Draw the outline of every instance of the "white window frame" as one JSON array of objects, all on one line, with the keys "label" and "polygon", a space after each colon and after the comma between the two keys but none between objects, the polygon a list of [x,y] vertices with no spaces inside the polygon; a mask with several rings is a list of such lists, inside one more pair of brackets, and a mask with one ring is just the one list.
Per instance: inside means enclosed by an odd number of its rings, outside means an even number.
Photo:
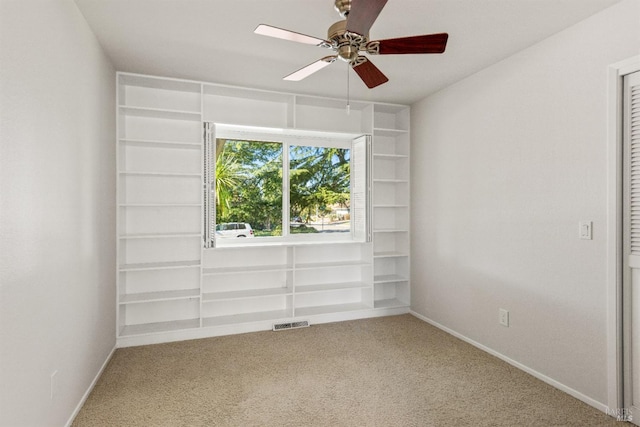
[{"label": "white window frame", "polygon": [[[204,248],[238,246],[250,246],[289,243],[365,242],[371,241],[370,205],[371,201],[371,174],[369,173],[371,165],[371,135],[259,127],[205,122],[204,191]],[[282,213],[282,236],[263,237],[252,239],[216,239],[215,234],[216,219],[215,188],[215,143],[216,139],[243,140],[281,143],[283,152]],[[292,145],[350,149],[352,154],[350,159],[352,175],[354,170],[354,141],[364,142],[364,158],[360,161],[364,166],[364,176],[360,181],[365,181],[364,206],[360,206],[359,211],[365,215],[357,222],[362,229],[356,230],[354,226],[355,217],[351,215],[350,233],[290,234],[289,167],[289,150]],[[350,175],[350,193],[354,195],[354,177]],[[351,212],[355,211],[351,197]]]}]

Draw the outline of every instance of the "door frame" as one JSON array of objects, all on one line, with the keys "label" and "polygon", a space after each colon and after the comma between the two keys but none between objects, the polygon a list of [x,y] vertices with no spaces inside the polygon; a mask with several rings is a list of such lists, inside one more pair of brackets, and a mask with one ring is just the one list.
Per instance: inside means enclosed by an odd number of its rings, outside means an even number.
[{"label": "door frame", "polygon": [[624,408],[624,388],[625,380],[623,334],[624,330],[623,315],[623,292],[622,269],[623,262],[622,239],[622,212],[623,196],[622,192],[623,158],[623,109],[623,76],[640,70],[640,55],[608,66],[607,127],[607,237],[607,346],[608,400],[609,414],[615,416]]}]

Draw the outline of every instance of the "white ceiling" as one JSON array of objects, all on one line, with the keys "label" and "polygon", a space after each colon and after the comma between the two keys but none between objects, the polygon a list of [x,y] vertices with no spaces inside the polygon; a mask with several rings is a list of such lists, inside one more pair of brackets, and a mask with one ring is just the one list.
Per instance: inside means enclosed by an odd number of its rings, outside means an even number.
[{"label": "white ceiling", "polygon": [[[342,98],[346,97],[347,81],[347,64],[339,61],[300,82],[283,81],[282,77],[330,53],[322,48],[257,35],[252,32],[258,24],[264,23],[325,39],[327,28],[341,17],[332,9],[334,0],[74,0],[113,62],[117,70],[290,92]],[[576,23],[621,0],[389,0],[371,30],[369,39],[381,39],[444,32],[450,33],[447,51],[441,55],[374,56],[370,58],[389,79],[388,83],[371,90],[364,85],[352,70],[350,77],[351,99],[410,104]]]}]

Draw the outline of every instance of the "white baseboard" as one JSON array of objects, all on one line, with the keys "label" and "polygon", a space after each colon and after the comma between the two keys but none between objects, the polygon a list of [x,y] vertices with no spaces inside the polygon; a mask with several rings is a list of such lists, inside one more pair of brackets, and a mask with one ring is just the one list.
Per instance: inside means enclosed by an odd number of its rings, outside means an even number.
[{"label": "white baseboard", "polygon": [[114,346],[91,383],[65,425],[65,427],[70,427],[79,412],[89,396],[98,380],[111,359],[117,347]]},{"label": "white baseboard", "polygon": [[609,415],[609,409],[607,405],[597,401],[547,376],[512,359],[467,337],[436,322],[410,309],[409,313],[419,319],[424,321],[437,328],[442,330],[455,337],[460,339],[465,342],[470,344],[479,349],[498,358],[544,382]]}]

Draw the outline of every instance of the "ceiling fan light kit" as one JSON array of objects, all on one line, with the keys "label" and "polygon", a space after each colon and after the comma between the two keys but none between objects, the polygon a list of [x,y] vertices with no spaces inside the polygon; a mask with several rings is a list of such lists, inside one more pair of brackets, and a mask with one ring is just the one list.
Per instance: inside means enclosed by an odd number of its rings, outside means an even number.
[{"label": "ceiling fan light kit", "polygon": [[254,32],[258,34],[326,48],[335,51],[334,55],[327,56],[304,67],[284,77],[284,80],[299,81],[335,62],[338,58],[348,63],[369,89],[387,82],[388,78],[365,56],[359,53],[366,53],[370,55],[405,54],[439,54],[444,52],[448,38],[448,34],[444,33],[380,40],[369,41],[369,30],[388,0],[335,0],[334,8],[344,19],[335,23],[329,27],[326,40],[287,30],[263,24],[259,25]]}]

